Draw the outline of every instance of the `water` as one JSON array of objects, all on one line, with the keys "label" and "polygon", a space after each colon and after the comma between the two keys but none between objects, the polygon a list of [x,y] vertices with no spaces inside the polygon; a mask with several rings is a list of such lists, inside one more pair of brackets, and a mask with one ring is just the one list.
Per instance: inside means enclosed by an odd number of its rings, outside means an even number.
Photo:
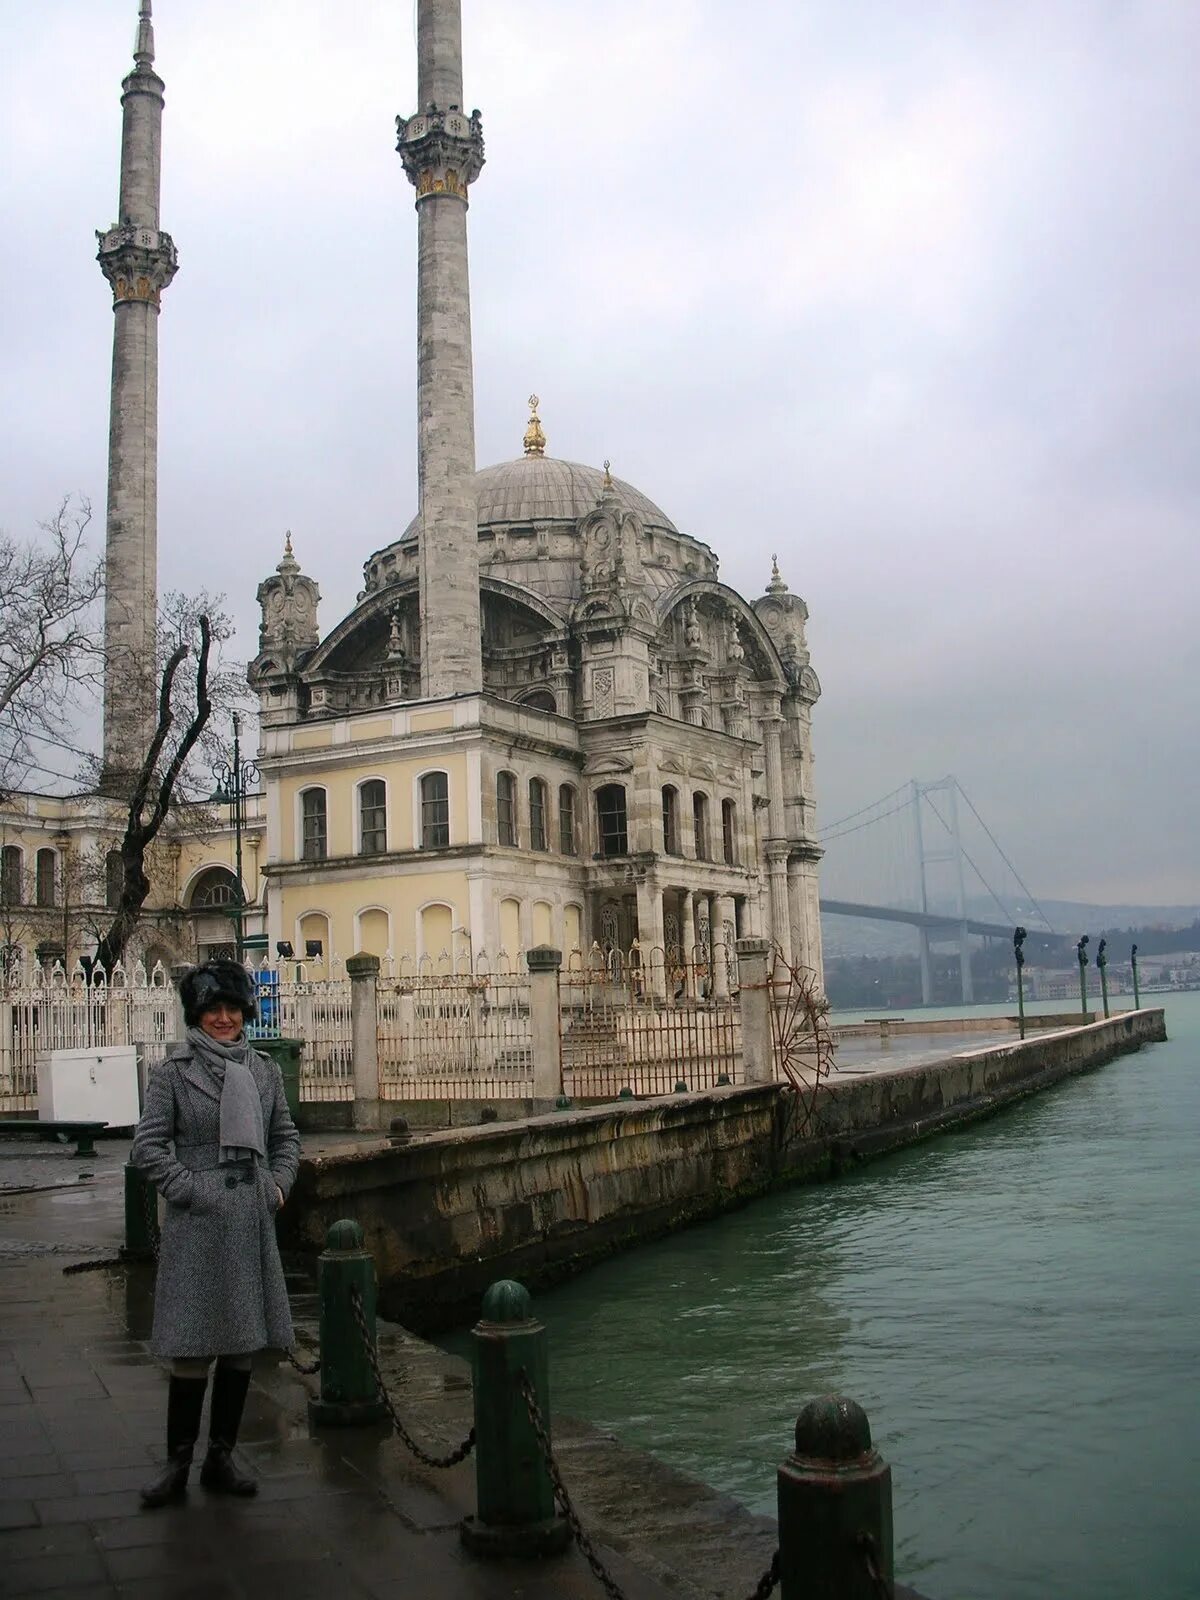
[{"label": "water", "polygon": [[1165,996],[1170,1041],[1068,1082],[985,1123],[893,1156],[835,1184],[790,1189],[716,1221],[621,1256],[536,1300],[551,1336],[554,1409],[586,1418],[736,1497],[752,1509],[774,1513],[774,1473],[802,1400],[830,1390],[853,1395],[869,1410],[876,1442],[893,1467],[897,1575],[939,1600],[1041,1600],[1085,1593],[1092,1600],[1197,1600],[1200,1582],[1195,1520],[1200,1486],[1200,1162],[1200,994]]}]

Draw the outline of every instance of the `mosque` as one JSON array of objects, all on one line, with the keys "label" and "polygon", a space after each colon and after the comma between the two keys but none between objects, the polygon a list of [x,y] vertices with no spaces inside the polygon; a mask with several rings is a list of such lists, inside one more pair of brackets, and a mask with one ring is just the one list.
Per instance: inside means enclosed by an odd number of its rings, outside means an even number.
[{"label": "mosque", "polygon": [[[763,595],[750,601],[719,580],[717,556],[646,495],[602,467],[553,457],[535,395],[517,457],[476,471],[467,243],[468,192],[485,164],[480,113],[463,110],[460,0],[418,0],[418,112],[397,120],[397,151],[414,191],[418,226],[418,510],[401,538],[365,556],[362,589],[350,614],[321,631],[318,587],[287,542],[277,566],[258,585],[262,629],[248,680],[259,698],[261,791],[248,810],[243,881],[251,943],[331,961],[355,952],[457,959],[552,945],[562,950],[711,950],[752,934],[772,938],[791,961],[822,973],[811,719],[821,689],[806,647],[807,608],[774,566]],[[124,81],[120,217],[100,238],[99,262],[113,290],[115,320],[107,534],[106,631],[115,652],[146,648],[156,608],[157,317],[178,258],[158,211],[163,81],[155,70],[150,0],[141,0],[133,70]],[[189,839],[185,824],[147,920],[147,946],[183,959],[222,950],[232,936],[220,914],[238,894],[228,829]],[[118,791],[151,715],[136,686],[111,672],[105,689],[104,776],[88,815]]]}]

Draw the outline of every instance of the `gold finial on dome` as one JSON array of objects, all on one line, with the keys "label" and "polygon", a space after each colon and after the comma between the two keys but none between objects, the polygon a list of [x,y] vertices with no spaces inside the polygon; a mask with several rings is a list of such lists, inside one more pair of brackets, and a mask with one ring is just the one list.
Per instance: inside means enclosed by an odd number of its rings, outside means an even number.
[{"label": "gold finial on dome", "polygon": [[611,463],[609,459],[605,459],[603,464],[604,470],[604,479],[603,486],[605,490],[610,490],[614,488],[614,485],[611,473]]},{"label": "gold finial on dome", "polygon": [[536,394],[530,394],[529,401],[531,415],[523,438],[524,454],[528,457],[543,457],[545,453],[546,439],[538,414],[539,398]]}]

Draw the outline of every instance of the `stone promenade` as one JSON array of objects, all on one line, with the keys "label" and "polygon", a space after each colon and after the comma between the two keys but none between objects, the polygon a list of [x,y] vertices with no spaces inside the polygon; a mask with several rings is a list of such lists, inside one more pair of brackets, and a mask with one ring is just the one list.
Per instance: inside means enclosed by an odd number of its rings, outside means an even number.
[{"label": "stone promenade", "polygon": [[[436,1473],[420,1468],[384,1427],[309,1434],[305,1402],[315,1383],[282,1364],[257,1367],[244,1425],[242,1454],[262,1480],[257,1498],[239,1502],[217,1499],[193,1485],[185,1506],[142,1512],[135,1492],[163,1451],[166,1377],[147,1352],[152,1283],[149,1269],[101,1265],[120,1244],[122,1143],[101,1142],[97,1157],[82,1160],[50,1145],[0,1143],[0,1595],[181,1600],[443,1597],[590,1600],[603,1592],[575,1551],[547,1563],[480,1564],[460,1550],[456,1525],[475,1503],[472,1465]],[[556,1443],[567,1482],[579,1482],[581,1512],[629,1600],[738,1598],[750,1592],[774,1545],[774,1527],[589,1430],[556,1421]],[[464,1365],[399,1330],[381,1330],[380,1349],[391,1389],[414,1434],[441,1453],[460,1441],[470,1424],[470,1389]],[[314,1302],[306,1284],[297,1283],[292,1297],[301,1337],[314,1338]]]}]

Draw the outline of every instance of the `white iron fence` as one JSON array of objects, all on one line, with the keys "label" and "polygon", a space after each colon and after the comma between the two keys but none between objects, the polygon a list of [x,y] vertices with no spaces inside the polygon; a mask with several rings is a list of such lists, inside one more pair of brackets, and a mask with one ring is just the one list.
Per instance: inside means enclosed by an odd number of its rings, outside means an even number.
[{"label": "white iron fence", "polygon": [[533,1065],[529,973],[502,954],[493,962],[484,955],[452,962],[449,957],[403,964],[398,974],[380,975],[377,992],[377,1027],[380,1097],[385,1100],[526,1098],[533,1093]]}]

